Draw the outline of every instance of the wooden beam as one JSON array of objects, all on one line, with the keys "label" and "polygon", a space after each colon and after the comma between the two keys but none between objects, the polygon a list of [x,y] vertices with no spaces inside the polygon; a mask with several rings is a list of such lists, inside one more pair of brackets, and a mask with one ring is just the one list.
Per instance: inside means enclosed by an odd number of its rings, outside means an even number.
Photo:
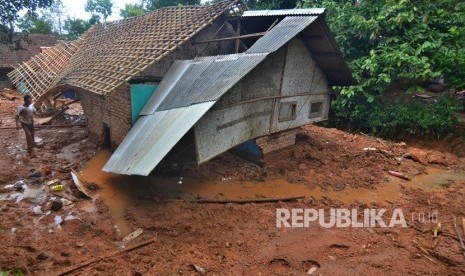
[{"label": "wooden beam", "polygon": [[[239,18],[237,21],[237,36],[240,36],[241,34],[241,22]],[[235,44],[235,53],[238,53],[239,52],[240,40],[241,39],[236,39]]]},{"label": "wooden beam", "polygon": [[192,42],[192,44],[200,44],[205,43],[218,42],[230,40],[243,39],[247,39],[251,38],[260,37],[266,34],[266,32],[260,32],[262,33],[257,33],[244,35],[231,37],[216,39],[209,40],[196,42]]}]

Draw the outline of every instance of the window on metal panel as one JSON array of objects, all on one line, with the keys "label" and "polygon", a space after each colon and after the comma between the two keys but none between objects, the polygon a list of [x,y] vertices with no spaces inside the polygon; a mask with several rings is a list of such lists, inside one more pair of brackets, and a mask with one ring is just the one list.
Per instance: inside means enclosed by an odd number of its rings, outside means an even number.
[{"label": "window on metal panel", "polygon": [[281,102],[278,121],[287,121],[296,119],[297,115],[296,110],[297,112],[297,103],[296,101],[294,102]]},{"label": "window on metal panel", "polygon": [[320,117],[322,115],[323,103],[324,102],[312,102],[310,106],[310,111],[309,118],[313,118]]}]

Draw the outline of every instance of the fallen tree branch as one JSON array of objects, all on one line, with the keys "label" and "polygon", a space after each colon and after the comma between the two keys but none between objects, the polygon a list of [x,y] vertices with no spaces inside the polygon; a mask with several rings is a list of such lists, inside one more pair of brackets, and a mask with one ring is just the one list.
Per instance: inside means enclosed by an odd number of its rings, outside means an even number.
[{"label": "fallen tree branch", "polygon": [[148,245],[154,242],[155,242],[155,238],[153,238],[149,240],[135,245],[127,248],[121,251],[114,252],[92,260],[85,262],[70,269],[65,271],[58,274],[56,275],[59,276],[66,275],[73,272],[77,270],[85,267],[103,260],[117,255],[137,249]]},{"label": "fallen tree branch", "polygon": [[195,203],[218,203],[222,204],[233,203],[243,204],[248,203],[264,203],[282,201],[292,201],[305,198],[305,196],[295,196],[293,197],[271,198],[261,198],[239,199],[230,199],[232,200],[224,199],[203,199],[191,200],[188,202]]},{"label": "fallen tree branch", "polygon": [[426,249],[422,246],[415,240],[412,240],[413,245],[421,251],[427,255],[429,255],[442,262],[446,264],[451,266],[455,266],[459,265],[459,262],[441,254],[438,252],[431,249]]}]

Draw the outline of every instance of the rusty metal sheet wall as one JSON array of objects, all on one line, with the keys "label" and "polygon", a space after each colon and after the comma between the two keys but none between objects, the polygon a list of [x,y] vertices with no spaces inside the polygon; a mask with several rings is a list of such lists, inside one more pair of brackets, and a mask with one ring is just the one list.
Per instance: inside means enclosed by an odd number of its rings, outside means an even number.
[{"label": "rusty metal sheet wall", "polygon": [[237,105],[218,110],[213,110],[209,112],[203,117],[199,121],[195,126],[195,139],[198,156],[198,162],[203,163],[220,154],[252,138],[269,134],[271,113],[272,111],[272,99],[271,99]]}]

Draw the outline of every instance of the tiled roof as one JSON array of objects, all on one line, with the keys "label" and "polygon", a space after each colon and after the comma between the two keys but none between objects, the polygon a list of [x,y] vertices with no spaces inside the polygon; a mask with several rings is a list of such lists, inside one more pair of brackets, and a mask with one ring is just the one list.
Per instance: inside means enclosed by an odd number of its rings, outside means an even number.
[{"label": "tiled roof", "polygon": [[115,21],[97,25],[93,27],[82,36],[82,43],[79,50],[70,60],[69,65],[59,78],[55,86],[68,85],[79,87],[95,93],[105,95],[126,81],[130,79],[162,58],[191,38],[215,19],[234,8],[238,1],[226,1],[207,6],[191,6],[163,8],[143,16]]},{"label": "tiled roof", "polygon": [[50,47],[57,44],[57,40],[53,36],[49,35],[37,34],[28,35],[29,42],[21,42],[21,47],[25,49],[18,49],[13,45],[0,45],[0,68],[12,68],[16,67],[23,62],[27,61],[32,57],[40,53],[41,47]]}]

